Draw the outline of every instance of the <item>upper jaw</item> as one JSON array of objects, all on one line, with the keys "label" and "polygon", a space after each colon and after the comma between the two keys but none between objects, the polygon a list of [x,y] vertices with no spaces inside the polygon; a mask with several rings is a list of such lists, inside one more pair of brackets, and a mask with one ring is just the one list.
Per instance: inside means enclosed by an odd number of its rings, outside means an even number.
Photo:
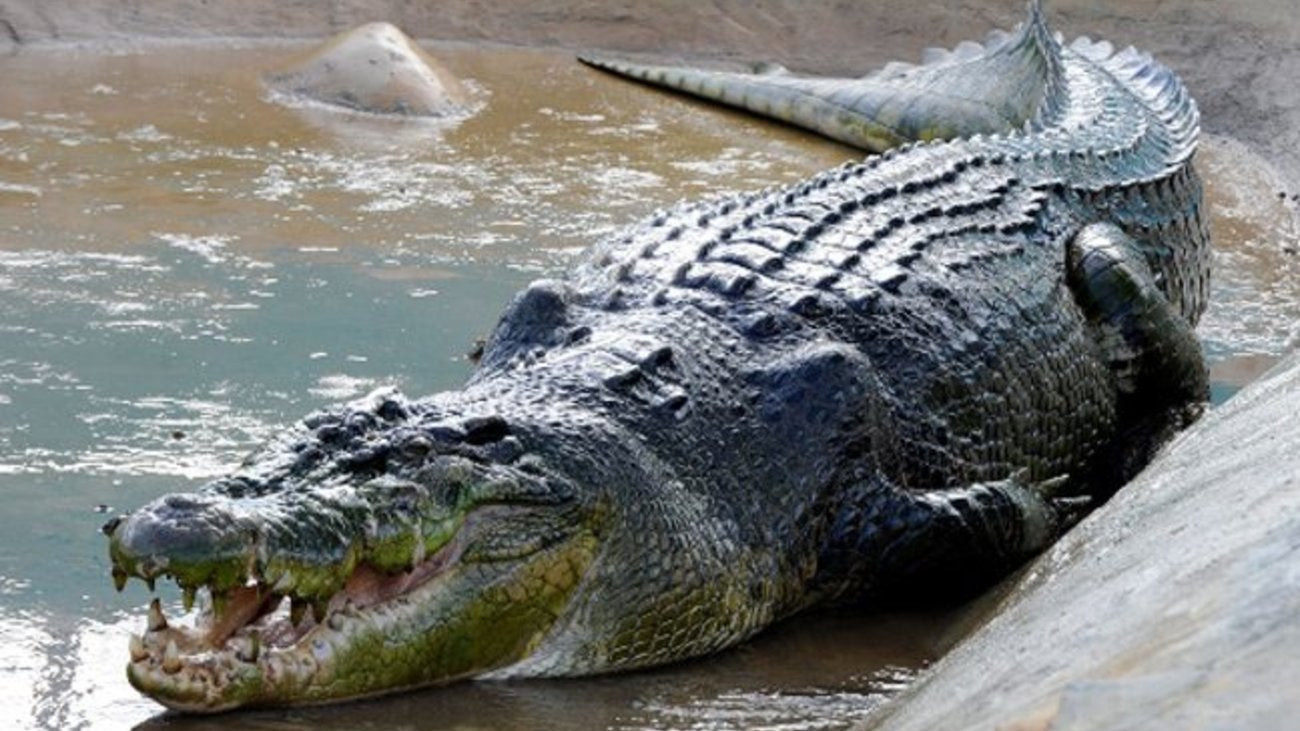
[{"label": "upper jaw", "polygon": [[389,575],[409,571],[452,535],[481,484],[517,485],[526,496],[525,485],[544,484],[538,495],[553,492],[548,481],[520,470],[522,447],[500,417],[444,417],[408,403],[392,391],[381,390],[338,411],[313,414],[253,454],[235,474],[215,481],[195,493],[164,495],[130,514],[115,518],[106,525],[114,580],[120,589],[132,575],[151,585],[160,576],[174,578],[189,600],[199,588],[209,588],[219,605],[228,594],[248,586],[264,586],[317,606],[339,593],[356,566],[366,564]]},{"label": "upper jaw", "polygon": [[319,620],[327,603],[357,581],[363,570],[377,576],[410,575],[427,566],[429,557],[453,540],[470,513],[485,504],[556,508],[575,501],[573,493],[565,481],[542,478],[510,466],[476,463],[457,456],[436,456],[415,470],[393,473],[332,474],[310,481],[278,480],[277,490],[252,497],[231,496],[228,486],[247,484],[244,478],[220,480],[196,493],[167,494],[126,516],[119,516],[105,525],[114,579],[119,591],[130,577],[137,577],[153,588],[158,577],[172,578],[182,588],[188,610],[198,590],[208,589],[219,625],[228,603],[245,607],[250,589],[267,603],[274,597],[291,597],[296,615],[311,606]]}]

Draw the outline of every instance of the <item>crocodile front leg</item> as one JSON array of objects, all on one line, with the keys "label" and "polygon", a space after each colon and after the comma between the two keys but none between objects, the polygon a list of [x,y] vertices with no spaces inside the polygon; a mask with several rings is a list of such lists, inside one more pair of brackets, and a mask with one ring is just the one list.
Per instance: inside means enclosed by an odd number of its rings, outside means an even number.
[{"label": "crocodile front leg", "polygon": [[1059,534],[1079,519],[1089,498],[1058,496],[1068,481],[1062,477],[1038,484],[1027,483],[1018,475],[1000,481],[974,484],[958,488],[920,492],[896,487],[879,475],[870,477],[849,494],[855,496],[832,525],[827,546],[820,556],[818,575],[823,600],[835,603],[906,603],[963,598],[981,590],[1050,544]]}]

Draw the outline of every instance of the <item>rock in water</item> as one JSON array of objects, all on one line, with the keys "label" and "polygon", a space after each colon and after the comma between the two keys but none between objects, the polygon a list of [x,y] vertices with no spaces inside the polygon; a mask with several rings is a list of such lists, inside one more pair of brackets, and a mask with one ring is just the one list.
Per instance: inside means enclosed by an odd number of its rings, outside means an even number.
[{"label": "rock in water", "polygon": [[388,23],[376,21],[342,33],[280,70],[266,75],[266,82],[274,91],[294,97],[368,113],[426,117],[444,117],[462,114],[468,110],[469,95],[461,83],[434,58],[422,50],[398,28]]},{"label": "rock in water", "polygon": [[998,615],[943,658],[924,680],[885,709],[889,715],[866,727],[879,730],[946,729],[1088,730],[1218,728],[1251,729],[1294,728],[1300,706],[1300,504],[1300,353],[1296,353],[1181,436],[1133,482],[1057,543],[1020,576]]}]

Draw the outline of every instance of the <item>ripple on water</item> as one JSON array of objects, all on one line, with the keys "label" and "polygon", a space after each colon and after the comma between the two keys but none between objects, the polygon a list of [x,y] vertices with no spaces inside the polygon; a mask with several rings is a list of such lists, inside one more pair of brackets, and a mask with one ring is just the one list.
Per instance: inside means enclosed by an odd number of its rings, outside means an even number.
[{"label": "ripple on water", "polygon": [[28,196],[37,198],[41,197],[44,193],[42,189],[33,185],[29,185],[17,183],[12,183],[0,180],[0,194],[9,194],[17,196]]},{"label": "ripple on water", "polygon": [[115,611],[107,621],[66,615],[50,615],[34,611],[12,611],[0,606],[0,636],[6,639],[0,646],[0,669],[5,675],[5,682],[0,684],[0,721],[6,729],[53,729],[128,728],[155,713],[157,706],[140,696],[115,673],[104,673],[105,668],[121,668],[127,633],[140,631],[139,612]]},{"label": "ripple on water", "polygon": [[236,241],[238,237],[218,234],[202,236],[192,236],[183,234],[161,233],[153,233],[156,237],[174,249],[195,254],[205,261],[212,264],[219,264],[225,262],[228,256],[226,252],[229,244]]},{"label": "ripple on water", "polygon": [[1207,136],[1197,157],[1205,183],[1214,253],[1209,305],[1197,330],[1210,362],[1217,400],[1227,397],[1267,369],[1300,342],[1300,256],[1300,231],[1294,211],[1277,193],[1284,189],[1278,176],[1266,162],[1236,140],[1217,136]]},{"label": "ripple on water", "polygon": [[107,273],[100,270],[101,266],[124,272],[166,272],[168,267],[158,264],[154,258],[149,256],[96,251],[62,251],[39,249],[0,250],[0,266],[10,271],[27,270],[38,270],[62,272],[69,270],[82,270],[92,266],[100,277]]},{"label": "ripple on water", "polygon": [[254,195],[264,201],[332,208],[329,202],[339,196],[349,196],[356,210],[367,213],[380,213],[401,210],[417,205],[453,210],[470,205],[478,190],[483,190],[491,181],[484,171],[465,166],[413,160],[410,154],[390,155],[341,155],[329,152],[304,151],[277,155],[276,161],[267,165],[255,182]]},{"label": "ripple on water", "polygon": [[342,374],[332,374],[319,377],[316,384],[308,389],[312,394],[331,401],[340,401],[349,400],[369,392],[382,385],[388,385],[384,379],[359,377]]},{"label": "ripple on water", "polygon": [[[7,454],[0,450],[0,474],[58,475],[67,474],[110,476],[163,476],[191,479],[211,478],[230,471],[253,445],[269,439],[277,430],[275,414],[238,409],[223,401],[154,396],[131,401],[88,394],[84,401],[85,410],[75,415],[75,421],[83,426],[89,436],[85,445],[75,450],[38,445],[12,445]],[[5,432],[0,428],[0,447],[4,441]]]}]

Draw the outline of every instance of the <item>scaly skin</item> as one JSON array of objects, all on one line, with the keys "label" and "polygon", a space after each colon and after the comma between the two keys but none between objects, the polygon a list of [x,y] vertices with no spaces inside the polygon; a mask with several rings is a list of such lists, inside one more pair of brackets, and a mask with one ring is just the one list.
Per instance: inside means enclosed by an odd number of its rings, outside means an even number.
[{"label": "scaly skin", "polygon": [[581,62],[612,73],[748,111],[821,133],[829,138],[878,153],[911,142],[998,133],[1021,127],[1038,113],[1052,93],[1053,68],[1033,33],[991,32],[983,45],[967,41],[952,51],[927,49],[928,63],[918,66],[897,62],[861,78],[835,78],[795,76],[779,66],[768,65],[758,73],[741,73],[635,63],[596,56],[579,56]]},{"label": "scaly skin", "polygon": [[[700,655],[743,641],[774,621],[811,606],[976,589],[1041,548],[1078,514],[1079,503],[1113,492],[1206,397],[1206,375],[1191,328],[1205,305],[1209,252],[1195,171],[1196,110],[1176,78],[1148,58],[1086,44],[1062,49],[1046,30],[1035,2],[1027,25],[998,43],[891,78],[910,103],[888,126],[920,138],[941,127],[953,140],[908,145],[793,187],[678,206],[598,245],[566,280],[534,282],[509,305],[466,387],[412,402],[384,391],[340,411],[312,415],[249,458],[241,469],[193,494],[167,495],[107,525],[115,579],[173,577],[191,598],[203,587],[211,597],[194,628],[173,627],[154,604],[145,635],[132,638],[128,677],[136,687],[170,707],[195,711],[342,700],[469,677],[573,675],[637,668]],[[1010,110],[993,134],[963,135],[983,125],[932,94],[946,70],[973,80],[981,62],[1016,82],[987,88],[987,104]],[[1032,106],[1016,105],[1033,78]],[[908,79],[928,78],[927,93],[907,86]]]}]

